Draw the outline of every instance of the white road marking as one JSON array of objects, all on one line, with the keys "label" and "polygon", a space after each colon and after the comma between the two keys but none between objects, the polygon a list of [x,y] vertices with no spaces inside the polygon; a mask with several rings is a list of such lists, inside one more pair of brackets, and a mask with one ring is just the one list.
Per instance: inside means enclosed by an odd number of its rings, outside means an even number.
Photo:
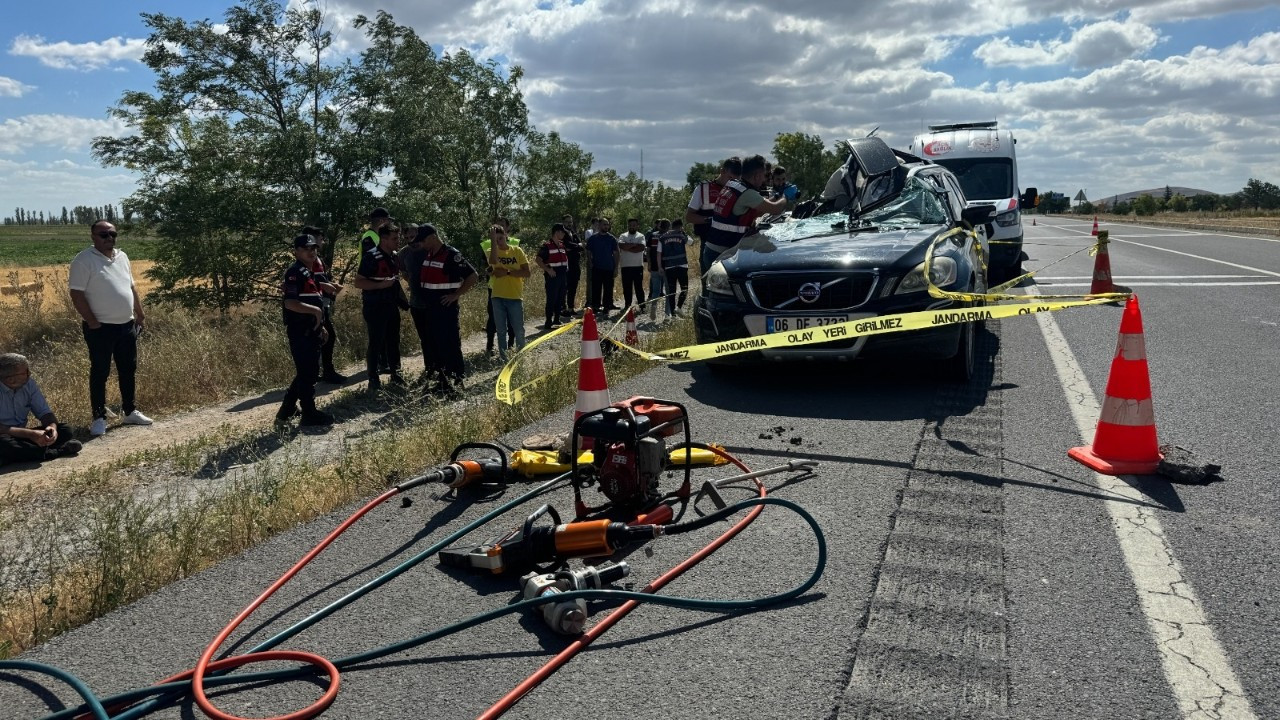
[{"label": "white road marking", "polygon": [[[1234,282],[1127,282],[1121,283],[1127,287],[1191,287],[1196,286],[1213,287],[1246,286],[1280,285],[1280,280],[1272,281]],[[1066,283],[1060,282],[1044,282],[1043,285],[1057,288],[1070,287],[1091,287],[1092,282],[1070,282]]]},{"label": "white road marking", "polygon": [[[1112,275],[1113,280],[1190,280],[1213,279],[1227,279],[1260,278],[1264,276],[1256,275],[1156,275],[1138,276]],[[1036,281],[1056,280],[1092,280],[1091,274],[1081,276],[1036,276]]]},{"label": "white road marking", "polygon": [[[1187,235],[1209,235],[1217,237],[1228,237],[1259,240],[1276,243],[1280,242],[1280,238],[1272,238],[1255,235],[1242,234],[1247,228],[1232,229],[1228,228],[1218,232],[1210,232],[1199,230],[1185,230],[1173,227],[1157,226],[1148,226],[1137,224],[1125,223],[1121,225],[1108,224],[1108,229],[1118,227],[1139,228],[1163,232],[1170,231]],[[1064,225],[1054,225],[1047,224],[1044,226],[1059,229],[1075,230],[1074,228]],[[1089,224],[1087,232],[1091,232],[1093,227]]]},{"label": "white road marking", "polygon": [[[1097,485],[1104,491],[1136,502],[1103,501],[1108,511],[1127,566],[1135,584],[1139,600],[1161,657],[1163,670],[1184,718],[1191,720],[1257,720],[1224,651],[1213,632],[1195,592],[1175,556],[1155,511],[1135,488],[1121,479],[1095,473]],[[1036,315],[1081,438],[1086,442],[1091,442],[1099,415],[1099,403],[1051,312]],[[1028,295],[1040,295],[1034,286],[1026,289]]]},{"label": "white road marking", "polygon": [[1216,263],[1273,276],[1280,277],[1280,272],[1276,272],[1207,257],[1185,252],[1137,242],[1130,240],[1115,240],[1116,242],[1125,243],[1185,256]]}]

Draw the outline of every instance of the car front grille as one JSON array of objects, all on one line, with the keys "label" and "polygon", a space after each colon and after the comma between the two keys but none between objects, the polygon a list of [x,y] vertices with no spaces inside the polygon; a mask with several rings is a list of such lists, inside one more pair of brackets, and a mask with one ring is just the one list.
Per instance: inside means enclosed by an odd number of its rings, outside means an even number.
[{"label": "car front grille", "polygon": [[[859,307],[869,300],[875,287],[877,277],[874,273],[862,272],[828,273],[763,273],[752,276],[746,284],[753,303],[762,309],[791,312],[849,310]],[[816,299],[811,303],[800,298],[802,288],[815,283],[820,288]]]}]

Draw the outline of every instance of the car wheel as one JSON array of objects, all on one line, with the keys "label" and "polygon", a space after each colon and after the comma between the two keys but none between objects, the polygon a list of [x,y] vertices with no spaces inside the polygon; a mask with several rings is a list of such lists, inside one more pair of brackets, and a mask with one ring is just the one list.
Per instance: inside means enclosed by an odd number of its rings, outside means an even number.
[{"label": "car wheel", "polygon": [[960,383],[967,383],[974,376],[975,366],[975,352],[977,324],[973,322],[965,322],[962,327],[959,345],[956,354],[947,360],[947,377],[952,381]]}]

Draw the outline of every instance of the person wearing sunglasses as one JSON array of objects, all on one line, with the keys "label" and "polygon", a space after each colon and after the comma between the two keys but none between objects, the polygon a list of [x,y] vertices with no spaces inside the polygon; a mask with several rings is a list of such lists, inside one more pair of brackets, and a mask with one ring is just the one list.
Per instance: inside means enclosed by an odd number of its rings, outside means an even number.
[{"label": "person wearing sunglasses", "polygon": [[114,360],[124,415],[123,423],[131,425],[151,425],[153,421],[136,408],[135,401],[135,382],[138,334],[142,331],[145,318],[141,301],[133,281],[129,260],[125,252],[116,247],[118,231],[110,221],[98,220],[90,226],[92,246],[80,252],[71,263],[69,277],[70,294],[74,307],[83,320],[82,329],[90,357],[89,393],[93,417],[89,433],[96,437],[106,433],[106,384]]}]

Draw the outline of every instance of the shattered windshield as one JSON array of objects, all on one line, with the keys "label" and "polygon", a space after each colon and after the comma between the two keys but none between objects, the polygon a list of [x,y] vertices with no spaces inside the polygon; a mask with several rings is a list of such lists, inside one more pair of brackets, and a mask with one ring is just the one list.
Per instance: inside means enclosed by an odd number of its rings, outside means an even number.
[{"label": "shattered windshield", "polygon": [[938,224],[946,224],[947,218],[942,204],[936,193],[923,181],[918,177],[911,177],[907,181],[903,190],[896,199],[859,217],[860,223],[884,226],[908,226]]}]

